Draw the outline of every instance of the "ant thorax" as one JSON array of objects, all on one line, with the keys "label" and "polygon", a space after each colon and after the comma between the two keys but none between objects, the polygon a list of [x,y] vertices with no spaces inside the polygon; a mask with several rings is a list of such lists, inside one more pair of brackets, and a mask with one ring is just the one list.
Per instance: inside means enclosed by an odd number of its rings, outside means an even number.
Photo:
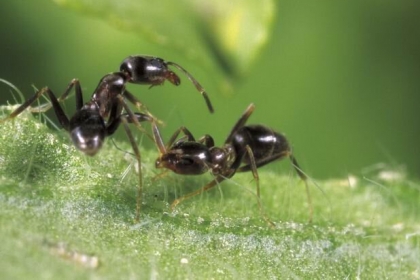
[{"label": "ant thorax", "polygon": [[236,158],[236,153],[232,145],[226,145],[222,148],[218,147],[210,147],[209,151],[211,155],[211,161],[212,165],[211,172],[215,175],[223,174],[225,172],[230,169]]}]

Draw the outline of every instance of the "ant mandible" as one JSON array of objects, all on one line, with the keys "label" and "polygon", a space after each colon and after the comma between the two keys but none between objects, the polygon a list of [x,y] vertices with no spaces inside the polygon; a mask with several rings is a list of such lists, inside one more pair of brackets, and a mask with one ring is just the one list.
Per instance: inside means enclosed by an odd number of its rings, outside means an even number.
[{"label": "ant mandible", "polygon": [[177,63],[166,61],[160,58],[151,56],[141,55],[133,55],[135,56],[130,56],[123,60],[120,66],[120,71],[124,73],[128,76],[128,82],[136,84],[149,84],[151,87],[163,84],[165,80],[167,80],[176,86],[180,85],[181,80],[178,75],[169,69],[169,66],[172,66],[183,72],[201,94],[205,100],[207,107],[212,114],[214,110],[209,98],[205,90],[197,80],[193,76]]},{"label": "ant mandible", "polygon": [[[234,126],[222,147],[215,147],[213,138],[209,135],[205,135],[197,141],[190,131],[184,127],[179,128],[173,135],[165,147],[161,134],[156,124],[152,123],[153,133],[160,154],[155,164],[157,168],[163,168],[168,169],[178,174],[187,175],[198,175],[210,171],[215,177],[213,180],[198,190],[185,195],[173,201],[170,207],[173,209],[181,202],[210,189],[224,180],[232,177],[237,172],[241,172],[252,171],[254,177],[256,181],[257,189],[258,205],[264,218],[269,224],[274,225],[263,213],[260,201],[259,179],[257,169],[271,162],[288,157],[291,161],[298,175],[305,183],[308,200],[309,210],[309,221],[312,221],[313,209],[306,176],[300,168],[293,154],[286,138],[281,134],[263,125],[244,125],[256,107],[251,103],[241,117]],[[178,139],[178,135],[182,132],[185,136]]]}]

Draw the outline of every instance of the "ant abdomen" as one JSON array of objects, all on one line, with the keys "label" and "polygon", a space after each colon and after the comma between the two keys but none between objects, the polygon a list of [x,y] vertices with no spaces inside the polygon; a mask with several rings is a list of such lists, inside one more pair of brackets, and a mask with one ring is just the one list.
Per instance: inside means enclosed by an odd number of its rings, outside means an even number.
[{"label": "ant abdomen", "polygon": [[285,136],[275,131],[268,127],[261,125],[250,125],[242,127],[234,136],[232,142],[237,154],[244,155],[241,162],[248,164],[250,163],[250,159],[246,149],[248,145],[252,153],[258,167],[266,164],[262,162],[266,160],[268,164],[267,158],[268,159],[274,158],[279,159],[286,157],[290,154],[290,146]]}]

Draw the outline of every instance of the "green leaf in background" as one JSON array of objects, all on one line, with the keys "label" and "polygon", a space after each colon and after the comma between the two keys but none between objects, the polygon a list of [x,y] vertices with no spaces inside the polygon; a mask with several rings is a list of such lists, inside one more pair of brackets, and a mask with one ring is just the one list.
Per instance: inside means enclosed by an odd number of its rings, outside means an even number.
[{"label": "green leaf in background", "polygon": [[218,81],[223,81],[226,88],[230,88],[230,81],[245,74],[257,57],[262,47],[267,41],[275,13],[275,3],[271,0],[200,1],[186,0],[181,1],[163,0],[156,1],[120,0],[53,0],[60,5],[105,20],[111,25],[127,31],[133,32],[146,39],[171,49],[175,48],[185,56],[199,61],[216,76]]}]

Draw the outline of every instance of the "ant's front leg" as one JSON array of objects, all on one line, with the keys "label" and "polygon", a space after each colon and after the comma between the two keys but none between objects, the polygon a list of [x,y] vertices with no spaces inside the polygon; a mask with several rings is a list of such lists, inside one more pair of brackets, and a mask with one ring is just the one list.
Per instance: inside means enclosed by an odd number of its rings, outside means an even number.
[{"label": "ant's front leg", "polygon": [[163,138],[159,129],[156,123],[152,121],[152,128],[154,139],[154,141],[161,155],[166,154],[167,150],[173,145],[175,141],[178,137],[181,132],[183,132],[188,142],[189,141],[195,141],[195,139],[191,132],[185,127],[181,127],[176,130],[168,142],[166,146],[164,143]]},{"label": "ant's front leg", "polygon": [[214,147],[215,146],[214,141],[214,139],[209,135],[207,134],[203,136],[199,139],[198,138],[198,142],[203,144],[208,148]]},{"label": "ant's front leg", "polygon": [[[113,135],[120,125],[122,121],[123,117],[127,123],[143,122],[147,121],[148,122],[152,122],[153,120],[150,116],[142,113],[133,113],[133,115],[127,114],[129,113],[126,113],[122,114],[118,117],[112,120],[112,122],[109,122],[107,128],[106,127],[107,136]],[[133,119],[134,117],[135,121]]]},{"label": "ant's front leg", "polygon": [[185,127],[183,126],[179,128],[173,133],[173,134],[168,142],[166,146],[167,149],[171,147],[174,143],[175,141],[178,137],[181,132],[183,133],[186,138],[187,141],[191,141],[195,142],[195,139],[191,132]]},{"label": "ant's front leg", "polygon": [[302,170],[299,165],[295,157],[291,154],[290,153],[289,157],[292,163],[292,164],[296,171],[299,177],[304,181],[305,185],[308,203],[309,211],[309,221],[311,224],[313,217],[313,208],[312,201],[311,197],[307,180],[307,177]]},{"label": "ant's front leg", "polygon": [[[109,136],[114,133],[118,127],[121,121],[121,118],[124,117],[127,123],[133,123],[141,132],[145,134],[154,142],[154,138],[141,126],[140,122],[147,121],[152,123],[156,123],[154,117],[148,114],[140,113],[133,113],[132,111],[125,101],[123,96],[120,94],[115,98],[119,99],[116,101],[119,103],[116,107],[114,106],[108,119],[112,121],[107,125],[107,132]],[[124,109],[127,113],[121,114],[122,109],[116,109],[120,107]]]},{"label": "ant's front leg", "polygon": [[145,105],[138,99],[132,94],[128,91],[126,89],[123,94],[124,97],[130,102],[136,106],[139,110],[143,110],[144,111],[157,123],[161,125],[165,123],[154,116],[150,113]]},{"label": "ant's front leg", "polygon": [[214,141],[212,137],[210,135],[206,134],[196,141],[194,136],[192,134],[186,127],[182,126],[176,130],[168,142],[165,149],[169,149],[175,142],[181,132],[185,135],[176,142],[186,142],[184,141],[192,142],[196,142],[204,144],[206,147],[211,148],[209,147],[214,147]]},{"label": "ant's front leg", "polygon": [[256,182],[257,197],[257,201],[260,212],[260,213],[263,218],[271,227],[275,227],[275,225],[266,215],[261,202],[260,193],[260,188],[258,170],[257,171],[258,166],[255,160],[254,154],[252,150],[248,144],[246,147],[246,152],[248,156],[250,169]]}]

